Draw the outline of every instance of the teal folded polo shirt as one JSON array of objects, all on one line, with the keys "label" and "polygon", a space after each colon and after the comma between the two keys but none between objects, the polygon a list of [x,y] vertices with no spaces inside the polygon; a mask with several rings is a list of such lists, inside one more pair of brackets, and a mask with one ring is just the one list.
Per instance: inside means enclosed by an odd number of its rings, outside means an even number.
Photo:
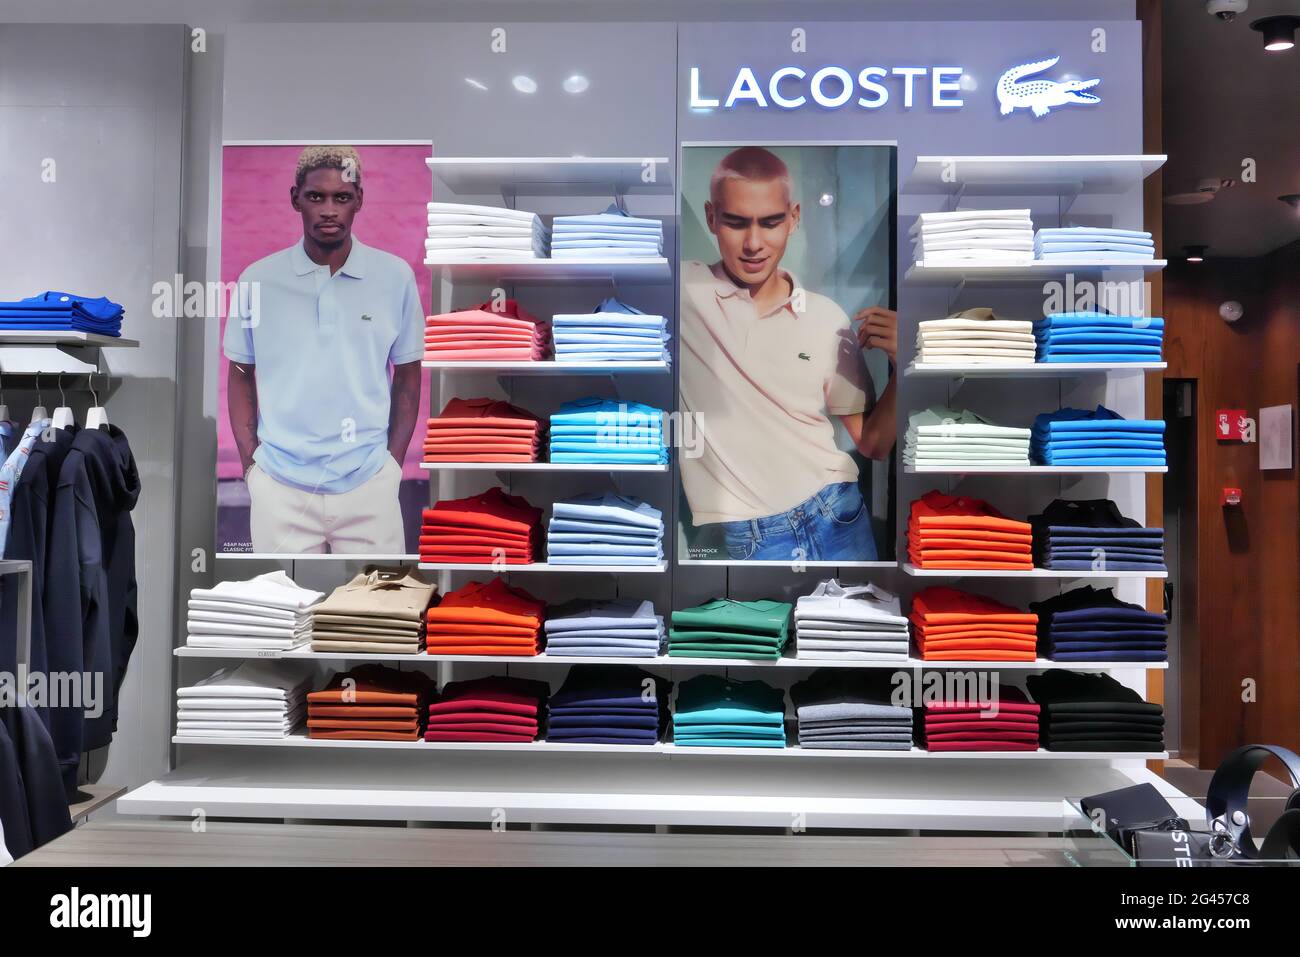
[{"label": "teal folded polo shirt", "polygon": [[419,361],[423,355],[424,315],[412,269],[398,256],[364,245],[354,236],[349,257],[336,274],[310,260],[300,243],[251,264],[240,277],[241,291],[256,285],[256,294],[241,294],[226,322],[224,352],[231,361],[256,365],[259,444],[253,458],[264,471],[279,482],[307,491],[334,494],[350,491],[380,472],[387,455],[390,391],[389,365]]}]

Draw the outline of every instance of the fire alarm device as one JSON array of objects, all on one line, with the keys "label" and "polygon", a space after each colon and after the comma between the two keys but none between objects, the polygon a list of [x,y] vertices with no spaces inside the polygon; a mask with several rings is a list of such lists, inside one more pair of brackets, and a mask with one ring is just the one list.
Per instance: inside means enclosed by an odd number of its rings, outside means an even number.
[{"label": "fire alarm device", "polygon": [[1221,489],[1221,506],[1240,506],[1242,498],[1242,490],[1239,488],[1226,487]]},{"label": "fire alarm device", "polygon": [[1247,410],[1237,409],[1220,409],[1216,414],[1216,439],[1220,441],[1244,441],[1248,420]]}]

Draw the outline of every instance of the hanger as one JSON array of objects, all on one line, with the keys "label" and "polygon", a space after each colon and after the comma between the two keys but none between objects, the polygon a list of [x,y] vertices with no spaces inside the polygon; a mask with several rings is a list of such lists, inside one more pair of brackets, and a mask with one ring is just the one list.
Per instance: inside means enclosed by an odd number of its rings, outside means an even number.
[{"label": "hanger", "polygon": [[10,418],[8,407],[4,399],[3,388],[2,375],[0,375],[0,421],[8,421]]},{"label": "hanger", "polygon": [[53,428],[67,430],[75,424],[73,413],[67,402],[62,383],[63,373],[59,373],[58,382],[61,404],[54,411],[52,423]]},{"label": "hanger", "polygon": [[86,428],[91,429],[108,428],[109,421],[106,409],[101,406],[93,384],[93,372],[89,376],[89,388],[95,404],[87,411]]},{"label": "hanger", "polygon": [[41,395],[40,380],[40,373],[35,373],[35,381],[37,397],[37,402],[32,412],[31,423],[36,423],[42,420],[49,418],[48,412],[44,406]]}]

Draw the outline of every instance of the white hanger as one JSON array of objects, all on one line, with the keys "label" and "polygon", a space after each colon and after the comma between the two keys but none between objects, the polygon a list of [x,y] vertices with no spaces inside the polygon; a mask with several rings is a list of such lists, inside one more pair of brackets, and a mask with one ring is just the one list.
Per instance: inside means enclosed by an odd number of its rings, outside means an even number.
[{"label": "white hanger", "polygon": [[0,375],[0,421],[8,421],[10,418],[8,407],[4,399],[3,392],[2,375]]},{"label": "white hanger", "polygon": [[87,411],[86,428],[91,429],[108,428],[109,422],[106,409],[101,406],[96,392],[93,385],[93,372],[89,377],[89,387],[95,404]]},{"label": "white hanger", "polygon": [[43,404],[40,386],[40,373],[35,373],[35,379],[37,398],[37,402],[32,412],[31,422],[34,423],[48,418],[49,414]]},{"label": "white hanger", "polygon": [[58,379],[61,402],[60,406],[55,409],[52,421],[53,428],[66,430],[72,427],[75,423],[73,412],[67,404],[62,384],[62,373],[60,373]]}]

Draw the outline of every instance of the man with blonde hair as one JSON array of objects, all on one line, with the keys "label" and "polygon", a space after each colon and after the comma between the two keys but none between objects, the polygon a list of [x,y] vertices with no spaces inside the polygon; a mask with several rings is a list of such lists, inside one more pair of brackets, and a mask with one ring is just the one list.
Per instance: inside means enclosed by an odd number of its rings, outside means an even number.
[{"label": "man with blonde hair", "polygon": [[869,561],[878,558],[869,514],[858,485],[859,471],[856,462],[835,444],[833,417],[842,423],[858,451],[870,459],[887,459],[895,441],[894,378],[875,401],[862,349],[879,347],[895,360],[897,315],[878,306],[859,312],[860,328],[856,333],[846,313],[830,298],[805,290],[780,264],[801,216],[786,162],[767,149],[748,145],[725,155],[712,174],[705,216],[721,257],[711,265],[694,260],[682,264],[680,410],[691,415],[700,437],[700,455],[680,457],[683,485],[694,525],[720,525],[730,557],[737,560],[804,561]]},{"label": "man with blonde hair", "polygon": [[229,361],[228,414],[249,490],[252,551],[262,553],[404,554],[407,550],[399,500],[402,464],[418,418],[424,317],[412,269],[398,256],[364,245],[351,230],[364,201],[360,156],[350,146],[311,146],[301,151],[288,199],[302,221],[302,240],[249,266],[239,278],[239,289],[258,284],[257,309],[242,301],[226,322],[224,349]]}]

